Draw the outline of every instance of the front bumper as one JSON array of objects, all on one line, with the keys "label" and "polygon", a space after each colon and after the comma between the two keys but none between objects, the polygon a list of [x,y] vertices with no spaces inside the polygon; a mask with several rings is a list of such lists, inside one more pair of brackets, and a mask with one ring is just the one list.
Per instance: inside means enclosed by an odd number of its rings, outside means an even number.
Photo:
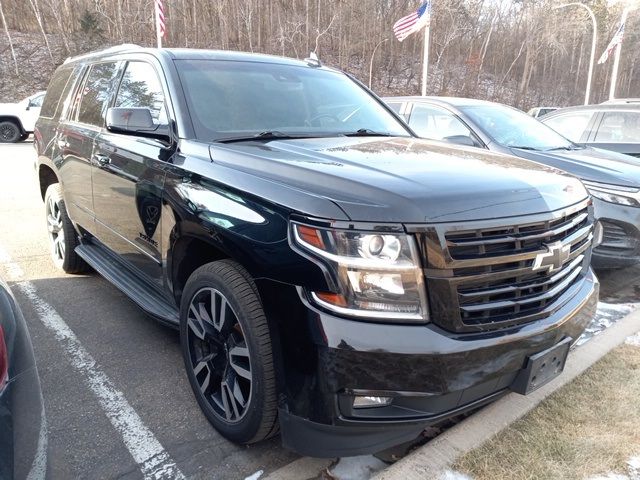
[{"label": "front bumper", "polygon": [[592,257],[592,264],[596,269],[623,268],[640,262],[640,208],[621,205],[605,202],[597,198],[593,198],[595,217],[602,223],[604,231],[602,244],[594,249]]},{"label": "front bumper", "polygon": [[[276,320],[280,391],[280,422],[283,444],[301,454],[322,457],[349,456],[377,452],[416,438],[425,427],[489,402],[509,391],[518,373],[524,366],[528,356],[552,347],[566,337],[576,340],[594,317],[600,284],[590,270],[575,296],[550,316],[542,320],[505,331],[457,334],[447,332],[432,324],[417,326],[360,322],[337,317],[317,309],[299,296],[296,307],[289,287],[279,286],[278,302],[266,301],[267,317]],[[390,406],[353,409],[354,395],[394,397]],[[270,287],[263,282],[259,286],[262,298],[268,298]]]}]

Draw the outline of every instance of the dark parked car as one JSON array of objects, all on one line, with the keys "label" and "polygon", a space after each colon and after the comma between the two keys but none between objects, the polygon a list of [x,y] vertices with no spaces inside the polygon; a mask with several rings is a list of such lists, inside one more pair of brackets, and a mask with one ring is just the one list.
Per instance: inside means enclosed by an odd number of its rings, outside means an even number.
[{"label": "dark parked car", "polygon": [[[605,228],[603,242],[594,250],[593,261],[596,268],[615,268],[624,267],[640,262],[640,162],[629,156],[596,148],[586,147],[571,142],[543,124],[517,109],[491,102],[462,98],[432,97],[397,97],[384,100],[405,119],[413,130],[422,137],[482,148],[497,152],[513,155],[567,171],[582,180],[594,198],[595,214]],[[555,114],[544,116],[543,121]]]},{"label": "dark parked car", "polygon": [[544,116],[539,120],[575,143],[601,148],[640,158],[640,102],[618,100],[596,105],[563,108]]},{"label": "dark parked car", "polygon": [[228,439],[248,444],[281,432],[284,445],[304,454],[330,457],[374,452],[416,438],[425,426],[490,401],[510,390],[527,393],[561,372],[569,346],[591,320],[597,303],[598,283],[589,267],[594,234],[591,201],[580,181],[556,170],[515,158],[454,148],[417,139],[383,102],[351,77],[316,62],[242,53],[187,50],[127,48],[96,53],[68,61],[56,71],[46,96],[56,105],[49,116],[40,116],[35,133],[40,187],[45,203],[56,263],[68,272],[80,272],[89,264],[160,321],[179,328],[186,371],[199,405],[211,423]]},{"label": "dark parked car", "polygon": [[44,479],[47,470],[46,427],[41,389],[32,346],[26,323],[18,305],[7,285],[0,278],[0,478],[4,480],[19,479]]}]

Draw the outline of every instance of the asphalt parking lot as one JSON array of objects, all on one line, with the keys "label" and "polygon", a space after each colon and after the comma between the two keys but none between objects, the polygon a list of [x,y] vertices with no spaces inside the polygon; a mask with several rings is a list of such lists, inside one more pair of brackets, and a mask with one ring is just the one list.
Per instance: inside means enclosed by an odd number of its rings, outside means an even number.
[{"label": "asphalt parking lot", "polygon": [[[32,143],[0,146],[0,270],[0,274],[10,283],[28,322],[40,373],[48,424],[49,459],[52,479],[80,478],[123,479],[152,478],[242,479],[262,470],[265,475],[295,460],[297,456],[283,449],[278,438],[249,447],[237,446],[222,438],[209,424],[199,410],[184,373],[177,332],[162,326],[142,313],[131,301],[97,274],[72,276],[55,269],[50,259],[42,204],[33,167],[34,153]],[[613,311],[624,311],[614,306],[637,302],[640,297],[640,267],[634,267],[618,272],[601,274],[603,301],[614,305]],[[150,450],[153,458],[144,457]]]}]

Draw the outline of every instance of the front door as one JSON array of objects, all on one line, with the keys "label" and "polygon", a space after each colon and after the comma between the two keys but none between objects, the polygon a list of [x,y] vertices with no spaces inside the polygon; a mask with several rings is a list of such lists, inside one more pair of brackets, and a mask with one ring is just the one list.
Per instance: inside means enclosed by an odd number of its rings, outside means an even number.
[{"label": "front door", "polygon": [[[161,203],[168,149],[166,143],[159,140],[110,132],[104,130],[97,136],[94,150],[93,197],[99,240],[159,285],[162,283],[161,228]],[[115,100],[115,107],[136,107],[149,108],[155,123],[159,125],[159,129],[168,128],[163,89],[153,64],[141,61],[129,61],[126,66]]]}]

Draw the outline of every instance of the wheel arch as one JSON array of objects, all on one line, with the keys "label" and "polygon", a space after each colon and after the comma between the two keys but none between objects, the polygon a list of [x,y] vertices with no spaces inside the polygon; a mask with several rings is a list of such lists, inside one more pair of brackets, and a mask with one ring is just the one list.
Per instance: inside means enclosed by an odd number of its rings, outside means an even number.
[{"label": "wheel arch", "polygon": [[45,195],[47,188],[51,185],[55,183],[59,183],[59,180],[54,170],[49,166],[45,164],[40,164],[38,168],[38,174],[40,190],[42,199],[44,200]]},{"label": "wheel arch", "polygon": [[22,134],[26,133],[21,121],[19,117],[12,115],[1,115],[0,113],[0,122],[8,121],[12,122],[16,124],[20,130]]},{"label": "wheel arch", "polygon": [[187,233],[180,236],[173,241],[167,257],[168,279],[170,280],[174,297],[179,306],[184,287],[188,279],[196,269],[208,263],[219,260],[232,258],[228,253],[224,251],[206,236],[193,233]]}]

